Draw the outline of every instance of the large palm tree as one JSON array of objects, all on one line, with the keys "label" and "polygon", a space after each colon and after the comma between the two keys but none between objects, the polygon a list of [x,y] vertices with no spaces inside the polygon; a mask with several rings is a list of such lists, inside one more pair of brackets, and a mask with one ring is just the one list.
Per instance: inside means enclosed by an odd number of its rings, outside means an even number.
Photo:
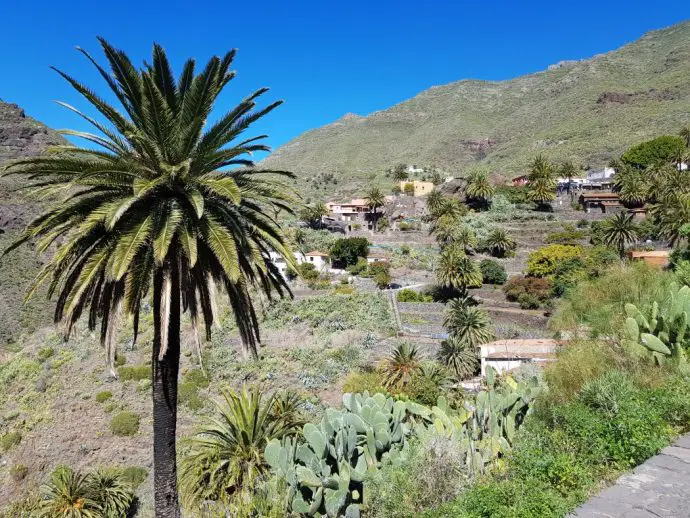
[{"label": "large palm tree", "polygon": [[438,360],[453,373],[455,377],[461,380],[471,377],[477,370],[479,365],[479,361],[475,347],[471,346],[468,342],[456,336],[452,336],[447,339],[442,341],[437,356]]},{"label": "large palm tree", "polygon": [[553,166],[548,161],[544,156],[540,154],[532,161],[530,172],[528,176],[528,199],[536,203],[539,208],[544,209],[550,207],[550,202],[554,200],[556,196],[556,180]]},{"label": "large palm tree", "polygon": [[475,306],[471,306],[460,303],[454,304],[451,300],[444,316],[444,325],[453,337],[466,342],[470,347],[474,347],[490,341],[494,336],[491,327],[491,322],[487,313]]},{"label": "large palm tree", "polygon": [[385,196],[378,187],[374,187],[369,190],[365,199],[367,203],[367,206],[373,213],[374,232],[376,230],[378,219],[377,209],[381,207],[385,204]]},{"label": "large palm tree", "polygon": [[209,419],[200,427],[195,436],[189,439],[190,452],[182,462],[180,480],[183,500],[190,509],[200,507],[203,501],[210,500],[229,506],[228,510],[233,510],[247,503],[261,478],[269,470],[262,454],[266,445],[272,439],[279,439],[297,433],[304,423],[302,419],[296,419],[298,409],[292,403],[289,408],[279,407],[276,396],[262,397],[260,390],[256,387],[249,390],[244,386],[240,392],[229,391],[223,394],[224,402],[217,405],[217,416]]},{"label": "large palm tree", "polygon": [[385,387],[398,390],[404,388],[409,382],[412,376],[420,368],[420,359],[416,346],[407,342],[403,342],[394,348],[389,356],[383,364],[383,370],[385,377],[384,383]]},{"label": "large palm tree", "polygon": [[485,246],[493,257],[504,257],[516,249],[516,242],[509,236],[503,228],[496,228],[490,232],[485,241]]},{"label": "large palm tree", "polygon": [[443,286],[449,287],[464,291],[468,288],[481,286],[482,282],[482,275],[480,270],[476,264],[472,262],[462,250],[455,246],[449,246],[444,249],[440,256],[437,272],[437,278],[439,283]]},{"label": "large palm tree", "polygon": [[435,213],[444,201],[445,197],[439,189],[435,189],[427,196],[426,201],[427,208],[430,213]]},{"label": "large palm tree", "polygon": [[494,193],[494,189],[488,177],[487,173],[483,172],[474,172],[467,176],[467,184],[465,189],[465,193],[468,199],[469,204],[477,208],[486,208],[489,204]]},{"label": "large palm tree", "polygon": [[154,329],[152,364],[155,505],[157,517],[178,517],[176,450],[177,385],[180,354],[180,323],[182,311],[188,312],[198,340],[198,325],[202,316],[207,338],[216,317],[213,310],[217,287],[227,292],[246,355],[256,356],[259,339],[258,319],[249,291],[254,289],[271,297],[271,292],[290,293],[285,280],[268,259],[270,251],[279,252],[290,266],[295,262],[279,225],[270,215],[276,207],[290,212],[293,203],[280,179],[293,177],[291,173],[255,169],[248,156],[269,147],[258,142],[265,136],[246,138],[242,135],[251,124],[274,109],[280,101],[256,110],[257,98],[266,92],[265,87],[250,95],[208,127],[206,123],[217,97],[235,74],[230,69],[236,51],[211,59],[198,74],[193,60],[188,60],[176,81],[163,48],[154,44],[151,63],[137,70],[125,53],[100,40],[111,71],[104,70],[85,50],[80,51],[92,62],[125,112],[120,111],[71,76],[58,71],[108,122],[102,123],[67,105],[63,105],[92,124],[99,134],[65,130],[65,134],[87,139],[91,147],[59,146],[49,155],[20,160],[8,166],[8,174],[21,174],[34,181],[32,187],[54,196],[63,195],[58,204],[30,223],[16,246],[32,238],[41,238],[37,249],[44,251],[57,240],[62,240],[60,248],[39,274],[33,288],[50,279],[48,294],[57,296],[55,320],[64,322],[67,336],[80,317],[86,314],[89,328],[94,329],[100,319],[100,334],[111,369],[114,362],[118,324],[123,315],[132,316],[135,341],[144,297],[151,294]]},{"label": "large palm tree", "polygon": [[622,166],[617,172],[614,181],[614,187],[618,190],[621,201],[628,207],[641,207],[648,199],[650,192],[649,186],[644,172],[628,167]]},{"label": "large palm tree", "polygon": [[616,249],[619,253],[621,260],[624,257],[626,245],[635,241],[638,239],[638,228],[633,215],[628,213],[621,212],[612,217],[603,220],[600,226],[603,240],[606,245]]}]

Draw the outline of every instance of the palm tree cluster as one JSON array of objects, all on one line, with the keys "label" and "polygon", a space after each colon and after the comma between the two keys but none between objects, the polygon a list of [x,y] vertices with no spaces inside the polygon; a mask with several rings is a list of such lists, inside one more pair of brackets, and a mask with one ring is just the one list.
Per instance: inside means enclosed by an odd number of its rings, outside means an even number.
[{"label": "palm tree cluster", "polygon": [[401,390],[409,383],[412,377],[420,367],[421,361],[416,346],[408,342],[403,342],[393,349],[390,356],[383,364],[382,369],[385,377],[384,386],[389,389]]},{"label": "palm tree cluster", "polygon": [[444,248],[440,256],[437,272],[437,277],[438,283],[442,286],[456,289],[464,292],[467,288],[478,287],[482,285],[482,275],[478,266],[466,255],[464,251],[457,246],[451,246]]},{"label": "palm tree cluster", "polygon": [[[656,161],[643,168],[620,160],[615,160],[610,164],[616,171],[614,185],[619,194],[621,201],[628,207],[633,208],[647,206],[649,218],[657,229],[660,236],[668,241],[673,247],[681,238],[681,228],[690,222],[690,176],[680,165],[690,161],[690,146],[678,156],[672,157],[665,161]],[[687,145],[687,127],[679,133]],[[614,245],[619,249],[620,239],[616,239]],[[625,240],[629,242],[636,240],[636,236]],[[627,222],[627,227],[632,229],[631,222]],[[624,222],[620,221],[618,227]]]},{"label": "palm tree cluster", "polygon": [[114,470],[101,469],[87,474],[76,472],[66,466],[60,466],[51,475],[49,482],[41,487],[42,498],[40,502],[38,514],[39,518],[106,518],[127,516],[134,501],[134,493],[131,487],[123,481],[120,473]]},{"label": "palm tree cluster", "polygon": [[219,288],[228,296],[246,355],[257,357],[259,323],[251,292],[263,293],[267,298],[290,293],[286,281],[269,259],[269,253],[278,252],[290,266],[295,261],[274,214],[293,211],[294,197],[281,181],[292,179],[293,173],[257,169],[250,158],[253,153],[270,149],[260,141],[266,136],[243,137],[252,124],[281,104],[279,100],[257,109],[257,101],[268,89],[259,88],[209,126],[207,122],[217,98],[236,74],[230,70],[236,51],[212,59],[199,71],[193,59],[188,60],[176,79],[163,48],[154,44],[151,62],[138,70],[124,52],[99,39],[110,69],[106,70],[86,51],[79,49],[103,78],[121,109],[112,105],[65,72],[57,71],[107,122],[103,123],[66,104],[61,104],[95,127],[97,134],[71,130],[62,132],[86,140],[90,146],[63,145],[54,147],[51,154],[18,160],[8,166],[5,174],[24,175],[31,190],[59,202],[29,224],[22,238],[12,246],[37,238],[40,253],[59,240],[61,247],[41,271],[28,296],[42,283],[49,282],[48,296],[56,296],[55,322],[63,322],[67,336],[83,314],[91,330],[100,322],[100,333],[111,370],[115,358],[118,326],[124,316],[131,317],[136,341],[140,313],[148,294],[152,299],[154,331],[152,366],[155,492],[157,516],[178,517],[175,440],[181,311],[188,312],[200,347],[198,328],[203,318],[207,339],[216,320],[215,299]]},{"label": "palm tree cluster", "polygon": [[319,229],[323,228],[323,217],[328,215],[329,212],[326,206],[323,202],[318,202],[314,204],[303,206],[299,213],[300,220],[307,224],[308,227],[314,229]]},{"label": "palm tree cluster", "polygon": [[476,347],[493,339],[493,333],[490,320],[486,312],[471,304],[467,297],[455,299],[450,301],[444,317],[444,326],[449,331],[450,337],[442,342],[437,358],[459,379],[466,379],[474,374],[478,366]]}]

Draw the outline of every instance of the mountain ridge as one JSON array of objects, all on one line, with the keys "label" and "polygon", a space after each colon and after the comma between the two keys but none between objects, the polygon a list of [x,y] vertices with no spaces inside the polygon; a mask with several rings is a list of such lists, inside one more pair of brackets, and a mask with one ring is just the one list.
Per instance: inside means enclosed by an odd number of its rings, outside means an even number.
[{"label": "mountain ridge", "polygon": [[318,176],[332,172],[337,178],[336,193],[359,193],[372,182],[385,182],[385,171],[399,162],[439,166],[449,173],[459,175],[470,164],[483,164],[493,171],[510,175],[524,170],[532,157],[541,151],[554,160],[571,159],[590,167],[600,166],[631,145],[662,133],[675,133],[690,121],[690,84],[687,80],[690,61],[690,21],[650,32],[618,49],[579,60],[564,60],[539,71],[515,78],[497,81],[464,79],[426,89],[409,99],[365,116],[348,114],[324,126],[310,130],[281,146],[262,162],[262,166],[294,170],[313,194],[323,194],[330,186]]}]

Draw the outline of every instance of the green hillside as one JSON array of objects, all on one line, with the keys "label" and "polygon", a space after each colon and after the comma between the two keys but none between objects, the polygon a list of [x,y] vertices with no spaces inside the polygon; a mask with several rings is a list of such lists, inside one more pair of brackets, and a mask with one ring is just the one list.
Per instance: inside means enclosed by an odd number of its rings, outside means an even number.
[{"label": "green hillside", "polygon": [[312,193],[332,194],[334,182],[317,182],[320,188],[314,189],[313,179],[332,173],[336,178],[335,190],[342,194],[357,193],[367,181],[382,177],[384,171],[398,163],[438,166],[450,174],[461,175],[466,165],[479,162],[506,176],[523,171],[534,154],[541,152],[555,160],[569,158],[589,167],[600,166],[631,145],[662,133],[675,133],[690,121],[690,21],[669,28],[649,33],[637,41],[612,52],[581,61],[559,63],[542,72],[500,82],[465,80],[431,88],[404,102],[365,117],[350,114],[331,124],[308,132],[281,147],[263,165],[291,169],[310,181]]}]

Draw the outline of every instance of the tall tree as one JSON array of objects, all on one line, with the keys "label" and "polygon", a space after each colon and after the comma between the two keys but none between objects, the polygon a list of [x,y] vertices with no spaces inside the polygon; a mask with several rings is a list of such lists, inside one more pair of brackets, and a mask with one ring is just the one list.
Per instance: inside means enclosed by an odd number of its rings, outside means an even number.
[{"label": "tall tree", "polygon": [[619,253],[620,258],[623,259],[626,245],[635,241],[638,239],[638,229],[632,214],[621,212],[612,217],[606,219],[602,222],[600,227],[602,234],[603,240],[606,245],[616,249]]},{"label": "tall tree", "polygon": [[329,214],[328,208],[326,206],[323,202],[314,203],[316,204],[303,206],[299,214],[301,220],[307,224],[311,229],[321,229],[323,226],[323,217]]},{"label": "tall tree", "polygon": [[514,251],[517,245],[515,241],[509,236],[503,228],[496,228],[490,232],[485,241],[485,246],[493,257],[504,257]]},{"label": "tall tree", "polygon": [[487,173],[480,171],[476,171],[468,174],[465,192],[469,205],[479,209],[487,208],[489,205],[494,192],[494,187],[492,186]]},{"label": "tall tree", "polygon": [[89,328],[94,329],[100,318],[100,334],[111,370],[115,359],[117,326],[124,315],[132,317],[136,342],[140,311],[147,294],[152,298],[154,332],[152,354],[152,373],[155,505],[157,517],[179,517],[176,459],[176,429],[181,311],[188,312],[199,343],[198,328],[202,316],[208,340],[216,316],[213,309],[217,287],[227,292],[246,355],[257,356],[259,325],[250,291],[290,293],[285,280],[267,258],[270,251],[278,252],[290,266],[295,262],[278,223],[271,217],[274,207],[290,212],[294,201],[280,180],[293,178],[291,173],[256,169],[248,157],[254,152],[270,150],[259,141],[266,136],[248,138],[241,136],[253,123],[280,105],[278,101],[256,110],[257,100],[267,89],[255,91],[208,128],[206,123],[218,96],[235,74],[230,69],[236,51],[212,59],[197,73],[194,60],[188,60],[176,81],[163,48],[155,43],[151,62],[138,70],[125,53],[99,39],[111,71],[104,70],[85,50],[79,49],[97,69],[124,113],[65,72],[57,72],[107,120],[104,124],[63,103],[66,107],[96,127],[97,134],[75,131],[63,132],[87,140],[90,147],[57,146],[50,155],[19,160],[8,166],[6,174],[21,174],[34,182],[28,186],[54,196],[63,195],[58,204],[30,223],[15,247],[32,238],[40,238],[38,249],[43,251],[60,238],[62,246],[41,271],[28,296],[41,284],[50,279],[49,296],[57,295],[55,320],[64,322],[67,336],[82,314],[87,316]]},{"label": "tall tree", "polygon": [[367,203],[368,208],[372,211],[373,215],[374,231],[376,231],[377,227],[378,219],[378,215],[377,210],[385,204],[385,196],[378,187],[374,187],[369,190],[365,199]]},{"label": "tall tree", "polygon": [[556,189],[556,181],[553,167],[544,156],[540,154],[534,160],[531,165],[531,169],[528,178],[528,199],[536,203],[539,209],[546,209],[550,208],[550,202],[554,200],[556,196],[555,187]]},{"label": "tall tree", "polygon": [[468,288],[481,286],[482,282],[482,275],[477,265],[470,260],[462,250],[454,246],[450,246],[445,248],[440,257],[437,273],[437,278],[440,285],[449,287],[464,291]]},{"label": "tall tree", "polygon": [[393,170],[393,179],[397,181],[401,181],[406,180],[410,177],[407,170],[407,165],[400,163],[395,166]]}]

